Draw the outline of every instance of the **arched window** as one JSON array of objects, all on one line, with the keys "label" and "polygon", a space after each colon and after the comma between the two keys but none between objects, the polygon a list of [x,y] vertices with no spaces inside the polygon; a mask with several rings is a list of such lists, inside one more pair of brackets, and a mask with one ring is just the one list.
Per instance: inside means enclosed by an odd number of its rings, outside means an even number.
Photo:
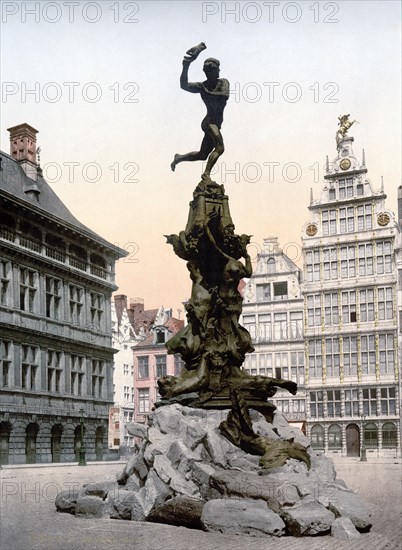
[{"label": "arched window", "polygon": [[276,263],[274,258],[272,257],[270,257],[267,261],[267,272],[270,273],[276,273]]},{"label": "arched window", "polygon": [[314,425],[312,428],[311,433],[311,444],[312,448],[317,449],[324,449],[324,430],[322,426],[318,425]]},{"label": "arched window", "polygon": [[397,446],[397,429],[394,423],[390,422],[386,422],[382,427],[382,444],[383,448],[393,448]]},{"label": "arched window", "polygon": [[378,433],[377,426],[373,423],[367,423],[364,427],[364,443],[367,448],[377,448],[378,446]]},{"label": "arched window", "polygon": [[330,449],[341,449],[342,447],[342,439],[341,428],[338,424],[334,424],[329,427],[328,434],[328,445]]}]

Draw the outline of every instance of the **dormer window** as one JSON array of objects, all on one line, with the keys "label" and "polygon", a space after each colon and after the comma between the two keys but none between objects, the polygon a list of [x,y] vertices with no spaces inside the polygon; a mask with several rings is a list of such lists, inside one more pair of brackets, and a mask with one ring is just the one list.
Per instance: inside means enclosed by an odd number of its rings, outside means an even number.
[{"label": "dormer window", "polygon": [[336,198],[336,192],[334,188],[330,188],[329,191],[328,196],[330,201],[331,200],[335,200]]},{"label": "dormer window", "polygon": [[156,343],[158,344],[165,343],[166,341],[166,334],[164,330],[157,330],[156,333]]},{"label": "dormer window", "polygon": [[364,188],[363,184],[358,184],[356,187],[356,192],[357,196],[363,196],[364,194]]},{"label": "dormer window", "polygon": [[267,262],[267,272],[271,274],[275,273],[276,271],[276,263],[274,258],[272,257],[270,257]]}]

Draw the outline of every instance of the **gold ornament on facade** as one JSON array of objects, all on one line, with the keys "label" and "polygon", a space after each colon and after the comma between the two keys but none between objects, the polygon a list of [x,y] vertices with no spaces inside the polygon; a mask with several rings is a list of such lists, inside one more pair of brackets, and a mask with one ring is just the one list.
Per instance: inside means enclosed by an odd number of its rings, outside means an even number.
[{"label": "gold ornament on facade", "polygon": [[318,229],[316,224],[310,224],[307,226],[306,233],[308,236],[312,236],[316,235]]},{"label": "gold ornament on facade", "polygon": [[380,213],[377,218],[378,225],[383,226],[385,226],[389,224],[390,220],[390,216],[386,213]]},{"label": "gold ornament on facade", "polygon": [[351,163],[350,159],[346,158],[345,158],[341,160],[340,164],[340,168],[343,170],[348,170],[350,168],[351,164]]}]

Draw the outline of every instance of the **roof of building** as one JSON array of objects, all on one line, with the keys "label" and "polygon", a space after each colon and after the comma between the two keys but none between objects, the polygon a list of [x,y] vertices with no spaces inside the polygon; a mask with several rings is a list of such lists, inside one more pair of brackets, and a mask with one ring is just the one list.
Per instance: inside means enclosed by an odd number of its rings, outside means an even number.
[{"label": "roof of building", "polygon": [[[171,317],[162,325],[158,325],[158,327],[162,326],[167,328],[170,334],[169,337],[173,336],[175,334],[181,330],[184,326],[184,321]],[[164,346],[164,343],[155,344],[155,340],[154,335],[152,330],[149,335],[136,346],[136,348],[154,346],[152,345]]]},{"label": "roof of building", "polygon": [[[2,151],[0,151],[1,162],[0,179],[0,194],[12,200],[19,202],[33,210],[43,215],[58,222],[62,221],[64,225],[90,238],[109,249],[112,249],[118,256],[122,257],[128,255],[126,251],[110,243],[104,239],[80,222],[68,209],[39,172],[38,177],[36,181],[28,177],[19,163],[10,156]],[[39,202],[31,193],[27,194],[24,189],[34,186],[32,185],[36,185],[40,192],[39,197]]]}]

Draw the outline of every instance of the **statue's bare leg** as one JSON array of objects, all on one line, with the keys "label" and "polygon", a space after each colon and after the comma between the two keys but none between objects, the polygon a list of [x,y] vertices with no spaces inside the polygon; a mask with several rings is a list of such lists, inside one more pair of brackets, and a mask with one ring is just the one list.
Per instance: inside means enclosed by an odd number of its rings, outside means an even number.
[{"label": "statue's bare leg", "polygon": [[193,151],[183,155],[175,154],[173,162],[171,164],[171,168],[174,172],[176,165],[180,163],[185,161],[189,161],[206,160],[213,149],[215,145],[213,140],[209,135],[205,134],[199,151]]},{"label": "statue's bare leg", "polygon": [[205,170],[202,176],[205,179],[209,178],[212,169],[216,163],[219,157],[223,154],[224,150],[224,146],[223,139],[221,132],[217,125],[213,124],[208,124],[208,134],[213,142],[214,144],[214,148],[210,154],[207,163]]}]

